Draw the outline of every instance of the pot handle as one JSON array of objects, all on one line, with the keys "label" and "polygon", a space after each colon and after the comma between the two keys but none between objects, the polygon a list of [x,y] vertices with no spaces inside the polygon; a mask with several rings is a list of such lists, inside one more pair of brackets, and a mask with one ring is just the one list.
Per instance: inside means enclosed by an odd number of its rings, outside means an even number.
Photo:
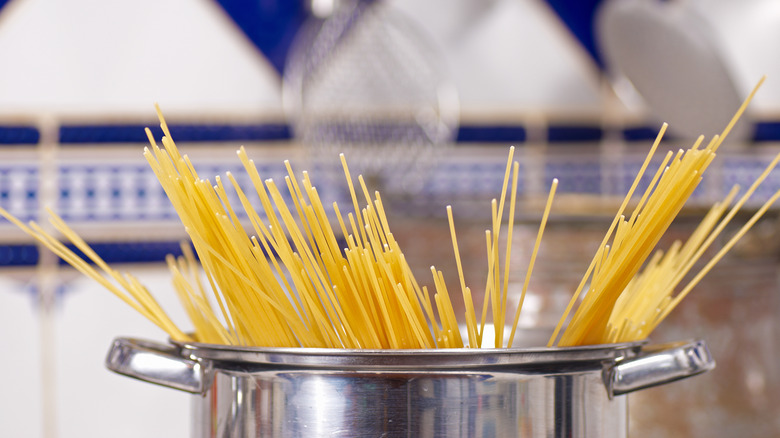
[{"label": "pot handle", "polygon": [[114,372],[148,382],[196,394],[203,394],[209,386],[212,366],[209,362],[201,359],[197,360],[182,356],[179,348],[169,344],[129,338],[115,338],[105,360],[106,367]]},{"label": "pot handle", "polygon": [[654,345],[643,347],[640,356],[619,362],[605,371],[605,382],[610,395],[619,395],[642,389],[664,384],[700,374],[713,369],[716,364],[703,340],[696,340]]}]

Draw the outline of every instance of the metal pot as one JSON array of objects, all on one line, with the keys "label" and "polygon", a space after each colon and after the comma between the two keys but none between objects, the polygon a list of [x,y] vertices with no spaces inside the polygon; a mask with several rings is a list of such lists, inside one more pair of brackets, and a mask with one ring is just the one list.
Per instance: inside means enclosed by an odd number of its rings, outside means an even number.
[{"label": "metal pot", "polygon": [[107,367],[117,373],[196,394],[193,398],[193,437],[210,437],[573,437],[627,437],[627,393],[705,372],[715,367],[704,341],[651,346],[639,343],[560,348],[424,350],[364,350],[257,348],[185,343],[166,344],[126,338],[115,339],[106,359]]}]

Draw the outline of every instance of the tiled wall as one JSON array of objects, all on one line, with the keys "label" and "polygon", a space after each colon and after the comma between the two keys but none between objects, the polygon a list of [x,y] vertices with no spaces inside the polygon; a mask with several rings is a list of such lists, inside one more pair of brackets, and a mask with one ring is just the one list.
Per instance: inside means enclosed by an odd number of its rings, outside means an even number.
[{"label": "tiled wall", "polygon": [[[8,224],[2,224],[0,281],[4,292],[0,294],[6,360],[0,366],[8,378],[7,391],[3,391],[0,424],[6,436],[186,436],[188,425],[188,395],[114,375],[103,368],[103,359],[113,337],[125,335],[161,340],[162,334],[106,291],[41,253]],[[177,252],[177,240],[184,236],[175,214],[141,155],[144,143],[71,143],[4,147],[8,159],[0,165],[0,205],[24,219],[39,219],[42,205],[51,206],[88,239],[110,262],[138,275],[181,321],[167,272],[159,262],[167,252]],[[561,211],[572,214],[577,208],[570,195],[583,195],[594,201],[603,195],[620,195],[626,192],[646,152],[647,142],[622,144],[618,151],[600,141],[577,141],[566,143],[518,143],[517,156],[521,164],[520,198],[528,200],[545,195],[551,178],[560,178]],[[483,142],[459,142],[442,155],[417,199],[419,205],[433,206],[421,215],[435,222],[441,219],[445,204],[466,202],[477,209],[456,212],[476,223],[487,218],[487,200],[500,190],[508,147],[500,142],[491,142],[485,131],[481,131]],[[732,183],[750,184],[778,148],[766,142],[749,151],[722,154],[691,205],[705,205],[722,196]],[[191,154],[201,175],[211,177],[231,170],[245,186],[247,181],[233,152],[241,142],[208,140],[179,142],[180,149]],[[305,150],[291,143],[275,141],[247,143],[262,175],[281,179],[284,158],[305,163]],[[749,205],[756,206],[780,185],[780,177],[774,174]],[[604,218],[615,206],[608,202],[595,216]],[[526,217],[538,215],[538,205],[529,202]],[[324,188],[322,192],[343,200],[341,191]],[[447,241],[429,242],[446,248]],[[594,209],[581,212],[593,216]]]},{"label": "tiled wall", "polygon": [[[183,319],[161,261],[186,235],[142,156],[145,126],[155,126],[152,102],[160,102],[171,122],[174,136],[205,177],[232,171],[245,183],[233,150],[245,144],[264,176],[281,178],[284,159],[291,159],[296,169],[306,168],[306,150],[293,142],[283,115],[279,56],[264,57],[216,3],[178,0],[144,0],[121,4],[115,2],[20,0],[0,4],[0,112],[0,205],[24,220],[43,219],[42,208],[52,207],[97,248],[112,265],[137,275],[179,320]],[[645,110],[618,105],[592,61],[542,1],[396,0],[395,5],[420,22],[444,51],[459,92],[462,118],[456,144],[443,152],[411,207],[398,206],[399,226],[421,266],[450,259],[448,231],[441,221],[445,203],[456,203],[456,212],[480,237],[471,247],[474,267],[483,261],[474,255],[482,248],[482,225],[489,215],[487,201],[498,194],[509,145],[517,145],[523,218],[533,224],[552,178],[560,178],[558,215],[578,213],[595,223],[615,211],[611,196],[626,192],[659,125],[647,119]],[[5,379],[0,395],[0,437],[186,437],[189,431],[188,395],[112,374],[102,362],[112,338],[123,335],[162,340],[163,334],[106,291],[41,251],[16,229],[2,221],[0,231],[0,373]],[[752,242],[763,260],[750,282],[740,278],[741,266],[725,271],[712,285],[722,287],[712,307],[692,296],[691,310],[671,322],[663,337],[709,336],[720,327],[713,342],[729,373],[714,372],[708,379],[639,398],[641,406],[675,405],[664,395],[702,392],[703,412],[718,413],[727,392],[736,390],[743,401],[756,394],[765,406],[743,404],[742,417],[722,415],[704,432],[686,423],[679,437],[738,431],[740,436],[771,436],[780,430],[772,405],[779,393],[775,331],[776,252],[780,245],[770,220]],[[695,195],[692,206],[706,206],[723,195],[734,182],[747,186],[778,150],[778,78],[770,77],[755,105],[759,122],[752,144],[723,151]],[[765,35],[777,27],[769,18],[742,28],[729,23],[753,23],[763,1],[745,2],[736,15],[732,1],[692,2],[711,22],[723,24],[726,53],[739,68],[738,89],[748,89],[763,73],[774,73],[772,40]],[[563,220],[540,264],[537,291],[565,297],[596,234]],[[689,421],[686,410],[643,409],[636,419],[646,436],[672,436],[674,430],[653,427],[653,423]],[[747,204],[754,208],[780,186],[777,171]],[[744,307],[740,286],[761,284],[760,292],[747,297],[752,307]],[[325,198],[341,199],[344,193],[326,184],[320,188]],[[760,337],[741,329],[757,319],[765,330]],[[532,241],[535,230],[521,229],[518,242]],[[528,301],[542,309],[551,304],[540,295]],[[760,356],[759,366],[751,368],[741,355]],[[744,339],[765,341],[762,349]],[[688,146],[671,140],[668,148]],[[742,429],[723,428],[728,421]],[[747,422],[761,425],[751,431]]]}]

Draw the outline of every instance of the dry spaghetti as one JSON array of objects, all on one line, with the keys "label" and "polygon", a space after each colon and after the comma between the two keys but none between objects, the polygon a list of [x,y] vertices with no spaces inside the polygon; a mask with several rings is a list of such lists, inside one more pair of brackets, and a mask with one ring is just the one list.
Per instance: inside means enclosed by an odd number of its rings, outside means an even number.
[{"label": "dry spaghetti", "polygon": [[[175,340],[250,346],[394,349],[479,347],[482,343],[487,311],[503,326],[506,317],[509,262],[519,168],[510,151],[501,198],[493,203],[492,229],[487,232],[489,275],[486,300],[478,323],[470,288],[466,286],[458,252],[452,209],[448,207],[454,252],[457,258],[463,298],[467,304],[466,321],[468,341],[464,343],[459,322],[442,272],[431,266],[433,290],[419,285],[390,229],[380,194],[370,193],[361,175],[354,182],[344,156],[342,162],[354,210],[344,215],[337,204],[332,205],[338,226],[334,229],[321,199],[307,172],[296,174],[286,161],[285,191],[272,180],[262,178],[242,147],[237,154],[251,180],[253,193],[245,192],[230,173],[212,183],[200,177],[188,157],[180,153],[158,108],[163,135],[160,147],[147,128],[150,145],[143,153],[190,237],[191,244],[182,245],[183,256],[166,258],[173,284],[194,329],[191,337],[178,328],[134,277],[117,274],[60,218],[50,211],[53,227],[85,254],[103,274],[34,223],[25,225],[2,209],[0,213],[79,270],[92,277],[168,333]],[[499,235],[511,180],[509,236],[503,263],[499,253]],[[236,195],[252,233],[246,231],[228,194],[231,189]],[[503,330],[496,330],[495,347],[503,346]],[[262,205],[262,215],[252,205],[252,197]],[[337,236],[343,237],[346,246],[342,249]]]},{"label": "dry spaghetti", "polygon": [[[660,250],[651,256],[653,249],[701,180],[704,172],[715,157],[715,153],[762,83],[762,78],[721,134],[714,137],[704,148],[700,149],[704,137],[699,137],[691,148],[666,155],[630,217],[626,219],[623,213],[666,130],[664,125],[632,186],[550,339],[549,345],[570,346],[589,344],[636,341],[646,338],[653,330],[732,247],[780,196],[780,191],[772,196],[753,216],[680,292],[676,293],[677,287],[729,222],[780,161],[780,154],[775,158],[727,214],[722,216],[735,197],[739,188],[735,187],[723,201],[715,204],[686,243],[675,242],[665,254]],[[590,284],[584,298],[578,300],[586,284]],[[568,321],[568,326],[558,340],[559,331]],[[575,303],[577,308],[571,319],[567,319]]]},{"label": "dry spaghetti", "polygon": [[[251,192],[241,187],[230,172],[213,183],[199,176],[189,158],[180,153],[158,108],[163,135],[160,146],[147,128],[150,145],[143,153],[185,227],[191,242],[182,245],[182,256],[166,258],[173,285],[194,329],[189,335],[179,328],[135,277],[112,270],[56,213],[49,211],[52,227],[84,254],[83,259],[33,221],[26,225],[1,208],[1,214],[81,272],[95,280],[177,340],[245,346],[393,349],[511,347],[557,186],[557,179],[552,182],[518,302],[510,307],[509,280],[519,169],[510,147],[500,198],[491,201],[491,227],[485,233],[487,275],[481,309],[477,307],[464,275],[452,208],[446,207],[462,299],[466,305],[461,326],[442,272],[431,266],[433,289],[419,285],[391,229],[379,192],[370,193],[361,175],[353,180],[345,158],[341,158],[353,209],[345,214],[335,202],[332,206],[333,222],[308,172],[296,173],[288,161],[283,186],[261,176],[243,148],[236,153],[251,182]],[[633,341],[646,338],[721,258],[774,203],[780,192],[771,197],[678,293],[676,288],[780,160],[780,154],[730,209],[739,188],[714,205],[687,242],[676,242],[665,252],[653,249],[701,180],[716,151],[752,97],[755,89],[723,132],[702,148],[703,136],[689,150],[667,153],[628,219],[624,213],[665,134],[666,124],[661,130],[549,342],[560,346]],[[508,339],[503,338],[512,306],[515,314]],[[494,327],[494,339],[485,339],[488,314]],[[237,197],[239,206],[231,204],[231,193]],[[263,209],[259,213],[252,204],[258,201]]]}]

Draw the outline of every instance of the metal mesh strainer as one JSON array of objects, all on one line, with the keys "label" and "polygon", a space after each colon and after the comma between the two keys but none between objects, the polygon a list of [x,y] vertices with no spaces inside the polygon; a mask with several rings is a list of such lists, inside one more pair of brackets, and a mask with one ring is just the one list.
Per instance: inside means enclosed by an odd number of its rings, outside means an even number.
[{"label": "metal mesh strainer", "polygon": [[315,167],[328,176],[343,179],[338,154],[345,153],[354,172],[361,172],[373,187],[388,193],[411,193],[421,186],[438,150],[453,140],[457,128],[459,108],[456,90],[447,73],[444,60],[430,39],[411,20],[382,1],[342,3],[328,19],[310,23],[301,31],[288,59],[284,81],[284,102],[295,136],[307,149]]}]

